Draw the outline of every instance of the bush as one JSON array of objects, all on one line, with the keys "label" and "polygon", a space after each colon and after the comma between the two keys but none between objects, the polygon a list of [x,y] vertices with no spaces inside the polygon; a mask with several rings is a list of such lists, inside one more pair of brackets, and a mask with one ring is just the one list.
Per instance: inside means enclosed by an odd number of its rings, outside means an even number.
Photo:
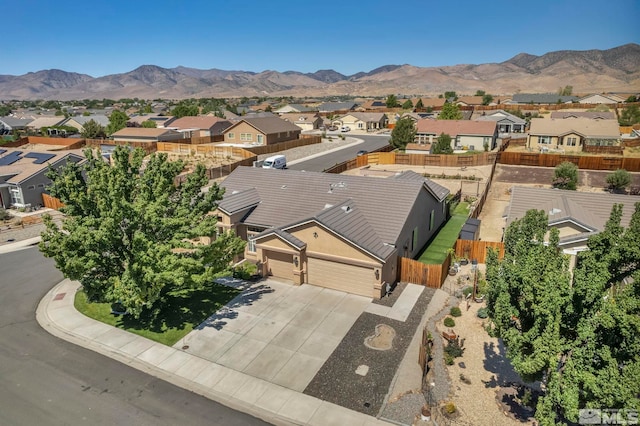
[{"label": "bush", "polygon": [[458,307],[452,307],[450,310],[450,315],[453,317],[460,317],[462,314],[461,309]]},{"label": "bush", "polygon": [[620,190],[626,188],[631,182],[631,177],[630,173],[623,169],[619,169],[606,176],[606,181],[610,189]]},{"label": "bush", "polygon": [[0,220],[7,220],[13,217],[12,216],[12,215],[4,208],[0,207]]},{"label": "bush", "polygon": [[445,404],[444,408],[446,413],[449,414],[454,414],[457,410],[457,409],[456,405],[452,402],[449,402]]},{"label": "bush", "polygon": [[444,326],[449,327],[454,327],[455,325],[455,321],[450,317],[446,317],[443,322]]},{"label": "bush", "polygon": [[555,168],[554,173],[553,186],[559,189],[576,190],[578,181],[578,167],[574,164],[566,161],[561,163]]},{"label": "bush", "polygon": [[484,319],[488,317],[488,311],[486,307],[481,307],[483,308],[478,309],[477,314],[478,317],[482,319]]},{"label": "bush", "polygon": [[454,363],[454,358],[450,355],[446,353],[444,355],[444,360],[446,365],[453,365]]},{"label": "bush", "polygon": [[244,280],[248,280],[257,274],[257,265],[249,262],[244,262],[239,266],[234,269],[233,274],[233,278],[238,278]]},{"label": "bush", "polygon": [[453,358],[461,357],[465,351],[460,343],[459,338],[455,338],[457,339],[450,340],[447,344],[444,349],[444,353],[452,357]]},{"label": "bush", "polygon": [[473,293],[473,288],[472,286],[468,286],[464,288],[463,288],[462,292],[465,298],[469,296],[469,295]]}]

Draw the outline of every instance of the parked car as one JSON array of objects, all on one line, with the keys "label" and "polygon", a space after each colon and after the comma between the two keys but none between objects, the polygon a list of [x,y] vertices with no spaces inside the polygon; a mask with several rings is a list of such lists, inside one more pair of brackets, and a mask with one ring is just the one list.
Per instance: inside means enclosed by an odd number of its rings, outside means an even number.
[{"label": "parked car", "polygon": [[327,130],[332,131],[337,131],[338,129],[338,127],[336,126],[329,126],[327,129]]},{"label": "parked car", "polygon": [[349,132],[351,130],[349,126],[342,126],[340,130],[342,132]]}]

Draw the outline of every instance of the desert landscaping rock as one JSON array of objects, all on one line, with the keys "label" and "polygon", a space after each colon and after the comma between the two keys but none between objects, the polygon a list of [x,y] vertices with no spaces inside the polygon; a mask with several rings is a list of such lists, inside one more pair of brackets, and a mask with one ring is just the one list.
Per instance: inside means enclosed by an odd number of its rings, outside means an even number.
[{"label": "desert landscaping rock", "polygon": [[385,351],[391,349],[393,344],[393,340],[396,335],[395,330],[387,324],[378,324],[375,328],[375,334],[366,338],[364,342],[365,346],[372,349],[376,350]]}]

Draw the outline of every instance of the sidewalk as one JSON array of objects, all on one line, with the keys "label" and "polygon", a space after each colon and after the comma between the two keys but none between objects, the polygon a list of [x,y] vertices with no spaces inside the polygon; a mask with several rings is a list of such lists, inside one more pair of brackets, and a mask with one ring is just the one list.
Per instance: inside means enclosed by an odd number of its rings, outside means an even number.
[{"label": "sidewalk", "polygon": [[47,293],[37,308],[36,317],[40,325],[50,333],[62,339],[97,352],[164,380],[240,411],[247,413],[277,425],[354,425],[369,426],[390,424],[377,419],[251,376],[209,361],[176,348],[166,346],[88,318],[74,308],[74,296],[79,284],[66,279]]}]

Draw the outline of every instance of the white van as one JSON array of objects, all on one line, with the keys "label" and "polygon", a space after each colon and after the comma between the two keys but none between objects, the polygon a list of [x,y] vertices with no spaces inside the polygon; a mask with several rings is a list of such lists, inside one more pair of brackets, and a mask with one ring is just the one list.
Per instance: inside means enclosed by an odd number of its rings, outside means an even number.
[{"label": "white van", "polygon": [[286,157],[283,155],[277,155],[275,156],[269,157],[265,159],[263,163],[262,168],[275,169],[285,169],[286,167]]}]

